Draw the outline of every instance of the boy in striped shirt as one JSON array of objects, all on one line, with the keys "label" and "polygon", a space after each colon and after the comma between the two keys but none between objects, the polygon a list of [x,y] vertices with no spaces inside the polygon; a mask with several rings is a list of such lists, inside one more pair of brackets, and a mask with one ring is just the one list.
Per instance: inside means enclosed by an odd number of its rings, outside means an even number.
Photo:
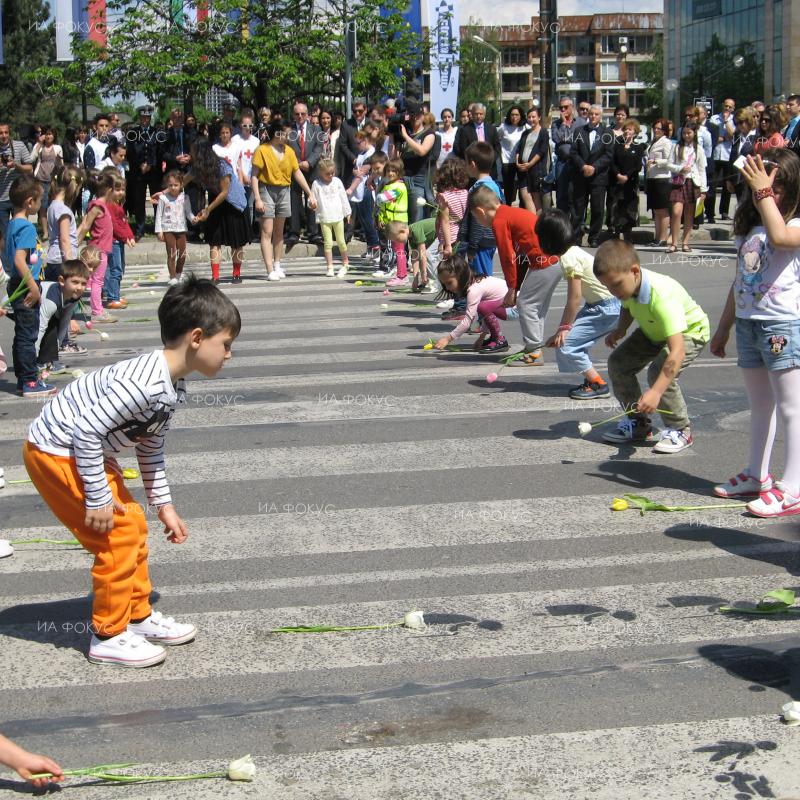
[{"label": "boy in striped shirt", "polygon": [[231,345],[240,332],[241,322],[237,307],[210,281],[193,277],[167,290],[158,311],[164,348],[102,368],[73,381],[48,404],[30,426],[23,453],[28,475],[51,510],[95,558],[93,569],[92,637],[88,655],[90,662],[142,668],[163,662],[167,654],[163,646],[182,644],[195,638],[196,628],[152,611],[149,600],[152,588],[148,573],[147,525],[143,508],[135,502],[123,483],[122,470],[114,457],[134,447],[150,506],[155,508],[171,543],[180,544],[188,538],[187,526],[174,509],[166,477],[163,450],[165,434],[176,405],[185,399],[185,376],[195,371],[212,378],[231,356]]}]

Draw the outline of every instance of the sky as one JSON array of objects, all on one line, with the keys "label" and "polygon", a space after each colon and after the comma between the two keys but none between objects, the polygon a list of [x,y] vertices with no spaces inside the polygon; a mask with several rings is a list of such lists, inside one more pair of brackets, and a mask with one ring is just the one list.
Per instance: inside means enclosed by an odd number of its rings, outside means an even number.
[{"label": "sky", "polygon": [[[529,23],[532,16],[538,15],[539,4],[528,0],[505,0],[499,3],[492,3],[490,13],[488,13],[486,0],[458,0],[458,13],[462,24],[468,23],[470,16],[487,24],[504,25]],[[558,0],[558,15],[583,15],[599,13],[663,13],[663,0],[582,0]]]}]

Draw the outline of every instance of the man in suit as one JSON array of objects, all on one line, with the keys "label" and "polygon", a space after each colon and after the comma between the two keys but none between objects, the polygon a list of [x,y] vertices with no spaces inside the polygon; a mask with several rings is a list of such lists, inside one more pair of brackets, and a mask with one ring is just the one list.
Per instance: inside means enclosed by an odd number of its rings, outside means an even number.
[{"label": "man in suit", "polygon": [[598,105],[591,105],[588,123],[575,131],[570,152],[570,163],[574,177],[572,218],[575,235],[575,244],[580,245],[582,240],[584,220],[587,204],[589,204],[591,215],[588,243],[590,247],[597,247],[602,226],[610,169],[613,159],[614,136],[612,131],[601,124],[602,108]]},{"label": "man in suit", "polygon": [[[192,160],[191,147],[196,137],[196,129],[187,128],[184,124],[184,116],[181,108],[176,107],[172,109],[170,117],[173,126],[167,131],[166,139],[158,157],[159,162],[164,162],[166,171],[177,170],[184,174],[190,170]],[[186,194],[195,215],[201,210],[201,196],[200,189],[197,183],[192,181],[186,189]],[[190,241],[199,241],[198,234],[190,230],[189,237]],[[202,193],[202,206],[205,206],[205,193]]]},{"label": "man in suit", "polygon": [[[293,112],[292,134],[288,142],[296,154],[300,169],[310,186],[315,177],[317,164],[322,155],[322,132],[319,126],[312,124],[308,118],[308,107],[303,103],[299,102],[294,105]],[[322,240],[314,211],[307,207],[305,194],[293,179],[291,187],[291,219],[286,244],[290,246],[299,242],[303,216],[305,215],[307,240],[315,244],[321,244]]]},{"label": "man in suit", "polygon": [[152,106],[145,105],[138,107],[139,123],[126,133],[127,151],[127,158],[129,166],[126,196],[127,213],[133,213],[135,220],[134,234],[137,241],[144,235],[146,214],[145,213],[146,195],[149,187],[151,197],[162,189],[162,176],[159,152],[159,139],[166,139],[165,133],[155,129],[151,124],[153,110]]},{"label": "man in suit", "polygon": [[496,158],[491,170],[491,177],[496,181],[498,177],[497,162],[500,158],[501,150],[499,134],[494,125],[485,122],[486,109],[482,103],[473,103],[470,107],[470,122],[458,128],[453,145],[453,155],[464,160],[467,147],[475,141],[484,141],[490,144],[496,153]]},{"label": "man in suit", "polygon": [[789,121],[782,133],[787,142],[787,147],[793,150],[796,154],[800,155],[800,94],[790,94],[786,101],[787,112],[789,116]]},{"label": "man in suit", "polygon": [[586,120],[575,116],[573,99],[563,96],[559,101],[560,118],[555,120],[551,125],[550,136],[556,157],[555,168],[557,208],[569,213],[573,202],[572,183],[574,176],[571,159],[571,150],[577,131],[586,124]]},{"label": "man in suit", "polygon": [[358,131],[362,129],[367,121],[366,108],[366,102],[357,100],[354,104],[353,109],[353,115],[347,120],[347,124],[356,131]]}]

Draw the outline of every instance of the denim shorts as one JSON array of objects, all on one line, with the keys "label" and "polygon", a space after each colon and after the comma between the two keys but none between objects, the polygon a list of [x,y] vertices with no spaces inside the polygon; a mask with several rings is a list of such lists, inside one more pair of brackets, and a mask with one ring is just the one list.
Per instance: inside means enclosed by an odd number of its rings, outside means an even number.
[{"label": "denim shorts", "polygon": [[738,356],[737,363],[740,368],[749,368],[766,367],[770,372],[800,367],[800,320],[753,320],[736,318],[736,343]]}]

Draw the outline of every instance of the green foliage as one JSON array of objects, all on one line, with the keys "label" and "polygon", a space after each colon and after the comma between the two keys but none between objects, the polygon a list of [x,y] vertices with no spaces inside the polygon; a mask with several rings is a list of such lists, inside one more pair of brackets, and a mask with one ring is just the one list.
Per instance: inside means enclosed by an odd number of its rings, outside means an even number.
[{"label": "green foliage", "polygon": [[3,110],[3,120],[9,122],[17,132],[21,125],[34,122],[46,125],[54,125],[63,132],[64,125],[72,120],[72,111],[77,93],[74,86],[65,86],[61,92],[51,92],[49,81],[31,81],[30,73],[40,69],[48,69],[55,56],[54,24],[49,19],[48,4],[43,0],[6,0],[2,3],[3,25],[3,45],[5,64],[0,70],[0,106]]},{"label": "green foliage", "polygon": [[664,58],[663,41],[662,37],[656,37],[651,58],[640,64],[639,69],[640,80],[646,85],[643,104],[645,111],[641,116],[643,120],[651,121],[664,115],[665,110],[663,106],[664,90]]},{"label": "green foliage", "polygon": [[[707,48],[696,57],[687,75],[682,78],[680,85],[682,105],[688,103],[700,93],[714,98],[714,112],[719,111],[722,100],[729,97],[735,100],[737,107],[748,105],[754,100],[762,98],[764,90],[764,75],[763,62],[758,61],[753,42],[743,40],[737,46],[725,47],[717,34],[713,34]],[[733,58],[739,55],[743,56],[745,62],[738,68],[733,65]]]},{"label": "green foliage", "polygon": [[498,99],[500,97],[496,54],[484,44],[474,41],[473,36],[478,35],[491,45],[497,47],[496,39],[492,38],[488,31],[480,22],[470,18],[460,42],[459,57],[460,76],[459,85],[458,110],[466,107],[473,102],[483,102],[487,108],[486,120],[498,124],[501,120]]},{"label": "green foliage", "polygon": [[[400,87],[395,65],[414,61],[419,38],[408,30],[398,11],[399,0],[363,0],[356,8],[349,8],[344,0],[332,0],[323,7],[294,0],[213,0],[213,14],[204,22],[193,22],[193,12],[172,16],[170,0],[109,0],[108,9],[117,18],[109,31],[107,50],[101,53],[91,42],[75,41],[76,63],[49,68],[37,76],[58,91],[75,84],[85,70],[88,91],[129,98],[138,91],[164,105],[200,97],[214,87],[230,92],[244,105],[256,107],[267,104],[285,109],[296,96],[327,102],[344,95],[344,39],[347,25],[356,28],[358,36],[358,58],[353,69],[353,94],[362,94],[375,85],[390,93]],[[381,6],[392,13],[381,18]]]}]

